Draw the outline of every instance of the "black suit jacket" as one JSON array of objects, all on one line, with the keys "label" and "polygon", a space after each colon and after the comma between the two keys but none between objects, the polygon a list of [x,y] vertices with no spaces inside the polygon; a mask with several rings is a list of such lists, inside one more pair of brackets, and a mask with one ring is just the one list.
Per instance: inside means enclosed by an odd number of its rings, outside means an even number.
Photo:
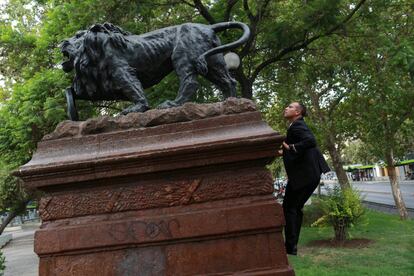
[{"label": "black suit jacket", "polygon": [[288,178],[288,184],[292,190],[300,189],[306,187],[311,187],[316,188],[319,183],[321,174],[330,171],[330,169],[321,153],[317,147],[316,140],[313,134],[306,124],[302,117],[292,123],[287,132],[287,136],[285,142],[291,146],[289,150],[283,149],[283,159]]}]

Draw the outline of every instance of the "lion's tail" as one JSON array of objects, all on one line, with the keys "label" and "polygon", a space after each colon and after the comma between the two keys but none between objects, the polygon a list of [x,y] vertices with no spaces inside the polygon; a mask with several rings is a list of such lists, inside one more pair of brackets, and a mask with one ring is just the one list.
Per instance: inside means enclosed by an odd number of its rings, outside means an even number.
[{"label": "lion's tail", "polygon": [[236,41],[223,45],[214,48],[209,50],[198,57],[197,64],[196,64],[198,72],[203,75],[206,75],[208,71],[206,59],[210,56],[215,54],[224,52],[235,48],[245,43],[250,37],[251,32],[249,28],[246,24],[239,22],[222,22],[210,26],[215,33],[220,32],[229,29],[239,29],[243,30],[243,35]]}]

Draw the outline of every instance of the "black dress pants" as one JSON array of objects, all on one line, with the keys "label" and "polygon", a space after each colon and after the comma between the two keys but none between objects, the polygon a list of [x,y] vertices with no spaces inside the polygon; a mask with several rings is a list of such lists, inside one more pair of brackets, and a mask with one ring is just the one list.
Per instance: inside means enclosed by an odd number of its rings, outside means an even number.
[{"label": "black dress pants", "polygon": [[319,179],[315,185],[309,185],[302,188],[293,191],[291,185],[287,184],[286,190],[283,203],[283,209],[286,223],[285,228],[285,245],[287,250],[291,250],[296,247],[298,242],[303,218],[303,212],[302,210],[306,201],[310,198],[317,186]]}]

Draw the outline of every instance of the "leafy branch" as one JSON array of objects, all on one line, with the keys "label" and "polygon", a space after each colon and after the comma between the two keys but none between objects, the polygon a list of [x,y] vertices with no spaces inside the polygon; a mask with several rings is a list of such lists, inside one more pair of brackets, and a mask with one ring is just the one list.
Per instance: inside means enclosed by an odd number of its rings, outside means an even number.
[{"label": "leafy branch", "polygon": [[344,26],[353,16],[361,7],[367,0],[361,0],[345,18],[339,23],[331,28],[327,31],[323,33],[309,38],[305,38],[305,40],[296,41],[291,45],[281,50],[277,55],[266,60],[259,65],[257,67],[253,73],[251,77],[252,80],[255,80],[261,71],[268,66],[278,61],[283,57],[288,54],[295,51],[306,48],[310,44],[319,38],[328,36],[332,34],[337,30]]}]

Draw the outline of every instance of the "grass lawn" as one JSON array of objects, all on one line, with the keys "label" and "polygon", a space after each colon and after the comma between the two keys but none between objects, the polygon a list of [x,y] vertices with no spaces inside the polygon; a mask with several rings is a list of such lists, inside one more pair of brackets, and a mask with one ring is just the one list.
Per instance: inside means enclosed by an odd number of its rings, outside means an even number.
[{"label": "grass lawn", "polygon": [[329,239],[334,236],[332,228],[303,227],[298,248],[299,256],[292,256],[288,255],[290,264],[294,269],[297,276],[308,275],[351,275],[355,276],[364,275],[378,275],[382,276],[391,275],[414,275],[414,220],[403,221],[399,220],[398,216],[385,214],[368,210],[366,214],[366,221],[361,225],[355,227],[350,230],[351,238],[360,239],[370,239],[374,241],[365,248],[329,248],[313,247],[308,244],[315,240]]}]

